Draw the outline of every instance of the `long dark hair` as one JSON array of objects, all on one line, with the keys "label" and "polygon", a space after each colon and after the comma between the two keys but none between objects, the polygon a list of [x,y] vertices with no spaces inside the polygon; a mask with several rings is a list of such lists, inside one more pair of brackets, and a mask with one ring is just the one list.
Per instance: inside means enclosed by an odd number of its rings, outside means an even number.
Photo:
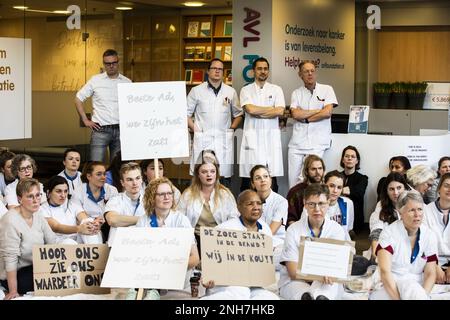
[{"label": "long dark hair", "polygon": [[404,185],[405,191],[410,189],[404,176],[397,172],[392,172],[387,176],[380,195],[381,210],[380,213],[380,220],[386,222],[390,224],[397,220],[395,212],[396,207],[389,197],[387,190],[390,183],[394,181],[398,182]]}]

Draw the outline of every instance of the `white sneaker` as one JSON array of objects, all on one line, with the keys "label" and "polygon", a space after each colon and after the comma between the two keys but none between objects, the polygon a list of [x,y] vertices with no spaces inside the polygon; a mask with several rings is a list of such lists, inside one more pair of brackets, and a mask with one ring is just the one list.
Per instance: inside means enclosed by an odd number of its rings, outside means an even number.
[{"label": "white sneaker", "polygon": [[155,289],[149,289],[146,294],[143,300],[160,300],[160,296],[159,292]]},{"label": "white sneaker", "polygon": [[134,288],[130,289],[129,289],[126,295],[125,300],[136,300],[137,292]]}]

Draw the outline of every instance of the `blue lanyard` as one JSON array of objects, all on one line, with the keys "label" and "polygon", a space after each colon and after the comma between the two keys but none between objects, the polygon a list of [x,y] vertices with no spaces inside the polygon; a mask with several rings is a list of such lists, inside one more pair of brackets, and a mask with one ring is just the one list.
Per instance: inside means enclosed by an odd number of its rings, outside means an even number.
[{"label": "blue lanyard", "polygon": [[155,228],[159,227],[158,226],[156,214],[153,212],[150,216],[150,227]]},{"label": "blue lanyard", "polygon": [[[311,236],[314,238],[316,237],[313,231],[313,230],[310,225],[309,220],[308,221],[308,225],[310,232]],[[321,238],[320,237],[322,233],[323,226],[325,222],[325,219],[320,228],[319,236],[318,234],[317,238]]]},{"label": "blue lanyard", "polygon": [[136,205],[134,209],[133,216],[135,215],[138,208],[140,204],[140,198],[138,198],[137,201]]},{"label": "blue lanyard", "polygon": [[415,260],[416,259],[420,249],[419,241],[420,239],[420,228],[419,228],[417,236],[413,250],[412,254],[410,258],[410,263],[412,264]]}]

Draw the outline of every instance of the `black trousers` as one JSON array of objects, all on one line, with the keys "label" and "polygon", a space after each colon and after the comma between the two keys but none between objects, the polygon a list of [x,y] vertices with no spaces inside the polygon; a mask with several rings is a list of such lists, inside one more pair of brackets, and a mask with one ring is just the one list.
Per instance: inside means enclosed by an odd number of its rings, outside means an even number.
[{"label": "black trousers", "polygon": [[[17,271],[17,289],[18,293],[22,295],[25,294],[30,291],[34,291],[33,274],[33,267],[32,265],[30,266],[24,267],[18,270]],[[7,280],[0,280],[1,285],[7,289],[9,291]]]}]

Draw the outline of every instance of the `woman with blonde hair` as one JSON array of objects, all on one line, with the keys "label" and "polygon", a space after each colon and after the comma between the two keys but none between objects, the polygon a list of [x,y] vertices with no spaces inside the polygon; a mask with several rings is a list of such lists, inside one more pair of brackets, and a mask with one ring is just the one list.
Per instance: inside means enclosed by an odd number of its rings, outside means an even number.
[{"label": "woman with blonde hair", "polygon": [[[150,181],[145,191],[144,200],[145,215],[140,216],[136,225],[136,227],[143,227],[158,228],[162,227],[173,228],[192,228],[190,223],[186,216],[181,213],[176,211],[173,197],[174,193],[174,189],[173,185],[169,179],[162,177]],[[199,263],[199,254],[195,242],[194,236],[192,239],[192,244],[188,264],[188,271]],[[149,300],[156,300],[160,299],[159,292],[155,288],[147,291],[146,295],[144,299]],[[185,287],[190,286],[188,281],[189,279],[190,272],[187,272],[185,284]],[[134,294],[133,289],[132,289],[130,294]]]},{"label": "woman with blonde hair", "polygon": [[200,253],[200,227],[214,227],[234,217],[239,217],[239,213],[237,208],[235,199],[230,190],[220,183],[219,179],[220,177],[219,168],[216,162],[210,159],[204,158],[202,163],[195,165],[194,172],[191,185],[184,191],[178,204],[177,209],[186,215],[194,229],[195,236],[197,241],[197,245]]}]

